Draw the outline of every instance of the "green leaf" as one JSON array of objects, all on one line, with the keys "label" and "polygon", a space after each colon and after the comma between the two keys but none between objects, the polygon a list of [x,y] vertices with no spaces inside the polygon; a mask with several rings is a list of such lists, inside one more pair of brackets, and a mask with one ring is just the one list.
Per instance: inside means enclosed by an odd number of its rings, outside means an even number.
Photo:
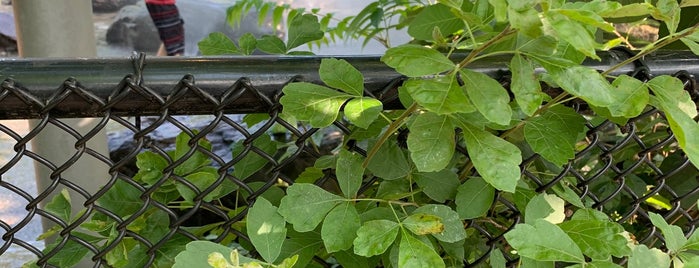
[{"label": "green leaf", "polygon": [[271,54],[286,54],[288,50],[283,40],[276,36],[270,35],[266,35],[261,37],[261,38],[257,40],[257,48],[263,52]]},{"label": "green leaf", "polygon": [[280,101],[284,108],[284,112],[293,115],[296,119],[309,121],[311,126],[320,128],[329,126],[338,116],[341,105],[352,96],[321,86],[304,82],[294,83],[286,85],[283,89],[284,95]]},{"label": "green leaf", "polygon": [[418,213],[416,213],[409,216],[403,220],[401,225],[403,226],[415,234],[419,235],[423,235],[441,233],[444,229],[444,225],[440,217],[433,215]]},{"label": "green leaf", "polygon": [[[249,177],[264,167],[269,161],[253,150],[249,150],[246,155],[235,164],[234,165],[233,175],[239,179],[243,180]],[[234,158],[238,157],[243,152],[246,147],[249,147],[249,149],[256,148],[262,151],[271,157],[276,153],[277,149],[276,143],[274,143],[269,135],[265,133],[258,137],[248,146],[244,145],[246,140],[240,140],[230,146]]]},{"label": "green leaf", "polygon": [[458,189],[457,195],[455,200],[457,213],[461,219],[472,219],[484,216],[493,204],[495,196],[495,189],[489,184],[479,177],[473,177],[464,182]]},{"label": "green leaf", "polygon": [[562,230],[567,233],[570,237],[580,248],[585,255],[593,259],[600,260],[604,260],[609,259],[613,256],[618,257],[629,256],[632,250],[628,247],[626,238],[621,233],[625,231],[622,226],[617,223],[607,220],[602,221],[596,220],[571,220],[563,222],[559,225]]},{"label": "green leaf", "polygon": [[688,38],[681,38],[680,41],[684,43],[695,55],[699,55],[699,44],[693,40],[692,40]]},{"label": "green leaf", "polygon": [[244,55],[251,55],[254,51],[256,48],[257,44],[257,40],[253,34],[249,33],[244,33],[239,39],[239,44],[241,52]]},{"label": "green leaf", "polygon": [[649,81],[648,85],[655,94],[651,99],[651,104],[663,110],[678,143],[695,167],[699,167],[699,125],[692,119],[697,116],[696,106],[687,92],[683,90],[682,84],[678,79],[668,76],[658,76]]},{"label": "green leaf", "polygon": [[455,64],[448,58],[436,50],[417,45],[408,44],[388,49],[381,58],[382,61],[400,73],[410,77],[417,77],[441,73],[455,68]]},{"label": "green leaf", "polygon": [[565,218],[565,202],[560,198],[554,195],[546,194],[539,194],[530,200],[525,209],[525,222],[530,223],[540,219],[545,220],[554,224],[560,224]]},{"label": "green leaf", "polygon": [[657,9],[652,14],[654,18],[659,20],[664,21],[670,34],[674,34],[677,30],[680,20],[680,13],[681,9],[677,0],[658,0],[656,4]]},{"label": "green leaf", "polygon": [[383,109],[383,103],[376,99],[368,97],[363,97],[361,98],[356,98],[349,101],[344,107],[344,111],[345,115],[350,122],[355,125],[361,128],[367,129],[379,116]]},{"label": "green leaf", "polygon": [[[693,118],[697,116],[697,111],[696,104],[692,101],[688,92],[684,90],[684,84],[678,79],[667,75],[663,75],[654,78],[648,82],[648,85],[655,95],[661,107],[658,108],[664,109],[674,107],[684,113],[686,117]],[[680,114],[673,114],[674,117],[679,117]],[[667,109],[669,110],[674,112],[673,109]]]},{"label": "green leaf", "polygon": [[398,233],[399,228],[399,224],[393,221],[385,220],[374,220],[365,222],[357,231],[357,238],[353,241],[354,249],[354,253],[361,256],[370,257],[384,253],[393,243]]},{"label": "green leaf", "polygon": [[278,212],[285,218],[287,222],[291,223],[296,231],[301,232],[307,232],[313,230],[323,219],[330,210],[343,201],[341,197],[330,193],[319,187],[312,184],[297,183],[290,186],[287,190],[287,195],[282,200],[279,207]]},{"label": "green leaf", "polygon": [[646,245],[641,244],[636,246],[633,250],[632,254],[628,260],[628,268],[643,268],[652,267],[665,268],[670,267],[671,260],[669,255],[656,248],[649,249]]},{"label": "green leaf", "polygon": [[576,264],[571,266],[567,266],[567,268],[621,268],[623,267],[615,263],[610,260],[592,260],[594,261],[583,264]]},{"label": "green leaf", "polygon": [[265,261],[272,263],[277,259],[281,251],[282,244],[286,238],[286,223],[283,217],[277,213],[277,208],[268,201],[262,197],[258,197],[253,205],[249,210],[247,215],[246,230],[252,244]]},{"label": "green leaf", "polygon": [[569,43],[579,51],[591,58],[599,60],[595,50],[597,43],[596,43],[593,35],[581,24],[572,20],[566,16],[553,12],[545,12],[545,17],[548,21],[550,26],[556,33],[559,38]]},{"label": "green leaf", "polygon": [[614,27],[611,23],[607,22],[601,17],[594,12],[586,10],[572,9],[558,9],[551,11],[565,16],[572,20],[577,21],[585,25],[596,27],[608,32],[614,32]]},{"label": "green leaf", "polygon": [[[556,42],[556,39],[550,36],[540,36],[535,38],[531,38],[527,36],[522,34],[518,34],[517,45],[517,50],[531,55],[532,54],[548,57],[553,55],[557,48],[558,42]],[[521,55],[515,54],[516,58],[518,56],[523,59],[525,64],[531,65],[528,60],[524,59]]]},{"label": "green leaf", "polygon": [[680,4],[680,7],[699,6],[699,0],[682,0]]},{"label": "green leaf", "polygon": [[584,263],[585,259],[580,249],[568,235],[557,226],[545,220],[537,220],[532,224],[517,224],[514,229],[504,234],[504,236],[510,245],[517,251],[519,255],[539,261],[560,261],[576,263]]},{"label": "green leaf", "polygon": [[557,84],[567,92],[573,95],[581,98],[590,104],[599,107],[610,107],[616,102],[616,98],[612,95],[615,90],[609,82],[599,73],[595,70],[584,66],[573,66],[556,70],[547,68]]},{"label": "green leaf", "polygon": [[557,184],[552,187],[553,190],[556,194],[567,202],[579,208],[584,208],[585,206],[581,200],[580,196],[572,189],[571,189],[569,185],[565,184]]},{"label": "green leaf", "polygon": [[526,115],[530,116],[534,114],[542,104],[545,94],[542,93],[540,84],[534,73],[534,69],[530,62],[519,54],[515,54],[512,59],[510,65],[510,69],[512,73],[511,84],[511,89],[519,106]]},{"label": "green leaf", "polygon": [[440,203],[454,199],[457,193],[457,187],[459,187],[460,183],[458,176],[455,172],[449,169],[445,169],[437,172],[426,172],[428,173],[421,172],[413,173],[413,178],[416,182],[418,186],[422,188],[422,192],[432,199]]},{"label": "green leaf", "polygon": [[319,71],[320,78],[327,86],[334,88],[339,89],[349,94],[360,97],[364,96],[364,78],[361,72],[360,72],[345,60],[344,59],[326,58],[321,60]]},{"label": "green leaf", "polygon": [[[79,263],[88,253],[89,249],[81,244],[72,239],[68,239],[57,252],[57,253],[50,258],[47,263],[51,266],[56,267],[73,267]],[[82,233],[71,232],[70,235],[80,238],[92,244],[100,242],[102,238],[92,236]],[[46,254],[53,250],[62,243],[63,236],[51,243],[45,246],[47,247],[42,252]]]},{"label": "green leaf", "polygon": [[489,261],[492,268],[503,268],[507,267],[507,261],[504,256],[500,249],[496,248],[490,253]]},{"label": "green leaf", "polygon": [[289,50],[307,43],[313,41],[321,39],[324,35],[319,22],[317,16],[312,14],[305,14],[300,16],[295,16],[289,24],[288,35],[287,50]]},{"label": "green leaf", "polygon": [[405,268],[420,268],[429,267],[434,268],[445,267],[444,260],[429,246],[404,231],[399,245],[398,267]]},{"label": "green leaf", "polygon": [[133,214],[138,211],[143,207],[144,202],[141,198],[142,192],[128,183],[122,180],[117,180],[113,186],[109,188],[105,194],[97,200],[98,205],[122,217],[126,217]]},{"label": "green leaf", "polygon": [[616,100],[609,108],[611,115],[617,117],[634,118],[641,114],[649,102],[649,95],[647,86],[639,80],[626,75],[621,75],[614,80],[612,84],[616,89],[613,93]]},{"label": "green leaf", "polygon": [[51,201],[46,204],[44,209],[48,212],[57,217],[66,223],[71,223],[71,212],[72,214],[71,205],[71,200],[70,195],[67,189],[63,188],[62,190],[51,199]]},{"label": "green leaf", "polygon": [[[209,187],[218,179],[219,175],[215,173],[205,172],[196,172],[198,173],[191,174],[185,177],[186,180],[193,184],[197,188],[199,192],[203,191]],[[194,190],[182,183],[177,183],[176,188],[183,198],[183,199],[187,201],[192,202],[197,194]],[[202,199],[206,202],[209,202],[220,194],[215,190],[208,194]]]},{"label": "green leaf", "polygon": [[323,244],[319,234],[316,232],[298,233],[294,233],[290,230],[288,233],[289,238],[285,240],[282,246],[282,250],[278,259],[294,258],[294,256],[298,256],[296,262],[296,267],[307,267],[319,250]]},{"label": "green leaf", "polygon": [[370,268],[369,262],[368,258],[356,255],[349,251],[341,251],[333,253],[333,256],[341,267],[347,267],[366,268]]},{"label": "green leaf", "polygon": [[507,21],[507,1],[505,0],[489,0],[489,3],[493,6],[495,18],[497,22],[501,23]]},{"label": "green leaf", "polygon": [[509,192],[514,192],[518,181],[521,175],[519,165],[522,162],[520,150],[514,145],[497,136],[468,124],[464,124],[463,133],[469,155],[474,166],[483,179],[498,190]]},{"label": "green leaf", "polygon": [[442,4],[436,4],[434,5],[429,5],[422,9],[408,26],[408,34],[418,40],[432,40],[432,33],[434,28],[439,28],[440,32],[449,35],[463,29],[465,25],[463,21],[457,17],[451,12],[451,8]]},{"label": "green leaf", "polygon": [[491,122],[501,125],[509,125],[512,115],[512,111],[509,105],[510,98],[507,92],[501,84],[492,78],[484,74],[468,70],[464,68],[461,72],[461,76],[464,82],[464,88],[470,100],[482,115]]},{"label": "green leaf", "polygon": [[[398,145],[397,140],[393,139],[389,139],[388,141],[383,143],[373,158],[369,162],[367,169],[376,176],[386,180],[393,180],[405,177],[411,172],[411,167],[403,150]],[[376,145],[374,143],[370,143],[370,148]]]},{"label": "green leaf", "polygon": [[205,38],[198,42],[198,47],[200,52],[204,55],[223,55],[232,54],[237,55],[242,53],[240,51],[233,41],[224,34],[220,32],[215,32],[210,34]]},{"label": "green leaf", "polygon": [[543,32],[541,19],[538,12],[533,8],[528,8],[520,10],[515,10],[512,6],[512,2],[516,3],[521,1],[509,1],[511,5],[508,8],[508,17],[511,25],[513,29],[518,29],[524,34],[529,37],[535,38],[541,36]]},{"label": "green leaf", "polygon": [[349,202],[342,203],[330,211],[323,222],[321,232],[321,236],[326,249],[329,253],[351,249],[353,241],[357,235],[357,231],[361,225],[359,215],[353,204]]},{"label": "green leaf", "polygon": [[694,232],[688,239],[688,240],[684,245],[682,248],[682,250],[688,249],[695,250],[699,250],[699,232]]},{"label": "green leaf", "polygon": [[298,176],[295,180],[294,182],[297,183],[313,183],[317,180],[321,178],[325,175],[323,171],[323,169],[321,169],[314,167],[308,167],[300,174]]},{"label": "green leaf", "polygon": [[351,152],[343,148],[339,153],[339,156],[337,162],[336,174],[339,186],[343,193],[348,198],[354,198],[362,184],[364,169],[362,165],[364,158],[357,153]]},{"label": "green leaf", "polygon": [[[229,247],[216,243],[208,241],[193,241],[186,244],[185,250],[176,255],[175,260],[175,264],[171,268],[181,268],[204,267],[208,267],[208,256],[212,253],[217,252],[225,256],[230,256],[233,250]],[[243,256],[238,255],[241,264],[252,262],[256,260]]]},{"label": "green leaf", "polygon": [[[208,165],[211,163],[211,159],[205,154],[198,150],[202,149],[211,151],[212,145],[204,138],[199,139],[196,146],[192,148],[189,144],[192,138],[187,133],[183,132],[176,137],[176,148],[171,158],[176,161],[189,155],[190,151],[194,151],[184,162],[176,166],[173,172],[178,175],[183,176],[194,173],[200,168]],[[194,131],[194,135],[199,132]]]},{"label": "green leaf", "polygon": [[162,156],[150,151],[145,151],[138,154],[136,164],[138,168],[138,173],[134,176],[134,180],[138,182],[142,182],[152,186],[154,184],[164,176],[162,172],[168,164],[167,160]]},{"label": "green leaf", "polygon": [[524,127],[524,135],[527,142],[531,147],[533,151],[537,153],[550,162],[558,166],[562,166],[575,157],[575,145],[581,133],[585,132],[585,126],[586,120],[579,114],[572,109],[561,105],[557,105],[549,108],[544,113],[539,116],[531,118]]},{"label": "green leaf", "polygon": [[650,14],[654,8],[651,3],[631,3],[623,6],[617,9],[603,12],[599,15],[605,18],[625,18],[645,16]]},{"label": "green leaf", "polygon": [[405,81],[400,89],[407,91],[414,101],[421,105],[426,109],[435,113],[440,114],[467,113],[472,112],[476,110],[464,92],[459,86],[454,76],[448,76],[444,77],[437,77],[428,79],[414,78]]},{"label": "green leaf", "polygon": [[675,225],[669,225],[662,216],[655,213],[649,212],[649,217],[654,226],[660,229],[665,239],[665,244],[668,250],[674,253],[678,253],[684,246],[688,241],[680,227]]},{"label": "green leaf", "polygon": [[455,131],[449,118],[447,117],[428,112],[417,115],[413,123],[409,126],[410,132],[408,136],[407,143],[413,162],[419,172],[430,172],[439,171],[445,168],[450,162],[455,150]]},{"label": "green leaf", "polygon": [[467,236],[463,223],[460,219],[459,214],[446,205],[436,204],[427,204],[429,205],[424,205],[416,209],[413,213],[418,213],[432,215],[439,217],[444,226],[444,230],[440,233],[432,234],[437,240],[448,243],[455,243],[459,241],[463,241]]}]

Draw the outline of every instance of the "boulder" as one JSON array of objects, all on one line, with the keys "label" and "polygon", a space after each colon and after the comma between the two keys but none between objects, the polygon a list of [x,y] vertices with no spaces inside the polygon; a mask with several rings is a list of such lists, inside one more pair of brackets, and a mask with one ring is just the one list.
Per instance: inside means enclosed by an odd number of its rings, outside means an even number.
[{"label": "boulder", "polygon": [[92,0],[93,12],[100,13],[106,13],[115,12],[119,11],[122,7],[129,5],[133,5],[142,0]]},{"label": "boulder", "polygon": [[[256,15],[249,15],[235,30],[226,23],[226,9],[232,4],[225,4],[203,0],[177,0],[177,6],[184,21],[185,33],[185,55],[190,56],[199,54],[197,43],[213,32],[222,32],[235,41],[243,34],[248,32],[258,36],[275,33],[270,23],[259,27]],[[160,44],[157,31],[143,2],[123,7],[107,30],[106,41],[111,46],[116,46],[131,50],[147,52],[156,52]]]}]

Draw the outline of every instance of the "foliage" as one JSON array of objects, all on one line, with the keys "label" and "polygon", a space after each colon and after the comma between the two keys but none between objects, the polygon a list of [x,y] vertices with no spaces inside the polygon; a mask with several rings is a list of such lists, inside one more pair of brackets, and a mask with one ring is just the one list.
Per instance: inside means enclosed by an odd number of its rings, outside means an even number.
[{"label": "foliage", "polygon": [[[496,245],[487,263],[499,267],[516,264],[523,266],[619,267],[614,261],[625,259],[629,267],[696,265],[699,235],[685,237],[682,228],[668,224],[662,216],[649,212],[649,221],[662,232],[666,246],[638,244],[624,227],[633,229],[635,222],[616,222],[614,205],[601,211],[591,208],[595,201],[577,196],[572,178],[557,179],[548,190],[521,179],[522,170],[539,174],[571,163],[585,135],[586,122],[608,120],[621,125],[652,107],[663,111],[680,149],[669,149],[666,157],[683,151],[695,166],[699,166],[699,126],[695,121],[696,107],[678,79],[662,75],[644,82],[624,75],[613,77],[611,72],[673,42],[683,42],[691,48],[699,47],[698,25],[679,27],[680,10],[699,2],[667,0],[626,4],[610,1],[569,2],[556,0],[442,0],[434,2],[383,0],[372,3],[356,16],[343,19],[331,27],[332,15],[252,0],[240,1],[228,10],[232,24],[254,8],[263,19],[270,11],[275,24],[287,17],[288,34],[286,42],[277,36],[244,36],[236,43],[216,32],[199,44],[203,54],[251,54],[256,51],[275,54],[308,54],[296,49],[305,44],[342,37],[376,38],[389,47],[380,60],[407,78],[399,89],[404,111],[384,111],[381,101],[366,93],[363,74],[345,60],[322,59],[318,73],[323,85],[305,82],[289,83],[282,91],[283,118],[294,126],[322,128],[341,120],[355,133],[305,171],[290,185],[284,185],[281,199],[258,197],[254,204],[231,208],[232,213],[248,209],[246,221],[232,227],[248,236],[249,242],[232,236],[223,247],[198,241],[165,248],[160,256],[180,252],[175,265],[229,267],[264,264],[244,257],[260,257],[268,265],[310,267],[312,256],[320,256],[345,267],[461,267],[492,248],[476,237],[474,223],[491,221],[488,231],[505,237],[507,245]],[[211,148],[203,138],[193,142],[183,133],[176,150],[165,155],[146,152],[138,156],[140,170],[135,179],[146,189],[157,186],[151,197],[164,205],[179,201],[184,206],[215,200],[238,191],[226,178],[227,171],[213,169],[201,151]],[[614,32],[613,21],[631,21],[649,17],[661,22],[669,29],[668,35],[642,48],[635,56],[601,72],[582,65],[583,60],[598,60],[597,51],[606,45],[596,37],[598,32]],[[117,180],[99,204],[123,216],[130,230],[156,241],[169,231],[167,215],[156,209],[136,219],[128,217],[146,205],[136,187]],[[252,143],[257,149],[240,156],[241,146],[232,151],[242,159],[234,167],[233,175],[243,180],[264,168],[264,158],[285,147],[266,137],[260,144]],[[468,69],[475,62],[503,55],[510,57],[511,84],[507,88],[494,78]],[[106,247],[116,236],[117,219],[98,214],[84,228],[99,233]],[[121,239],[122,256],[106,256],[112,266],[122,266],[123,257],[146,249],[139,241]],[[385,31],[404,27],[414,40],[409,44],[391,47]],[[503,198],[523,214],[519,224],[510,222],[495,201]],[[324,188],[312,183],[327,170],[336,173],[336,185]],[[64,198],[56,197],[49,211],[68,223]],[[572,98],[584,100],[594,113],[583,115],[565,104]],[[600,168],[595,159],[582,158],[575,161],[590,171]],[[650,197],[644,207],[668,205],[662,196]],[[564,92],[551,95],[543,92],[543,87],[560,87]],[[521,163],[536,153],[541,156],[535,163]],[[252,127],[259,117],[250,114],[245,121]],[[228,248],[232,245],[251,251],[246,255]],[[466,148],[467,156],[454,153],[458,145]],[[208,229],[213,236],[221,233],[221,225]],[[622,36],[606,43],[629,43]],[[81,239],[93,239],[84,233],[70,233]],[[648,130],[642,138],[653,139],[653,131]],[[641,180],[641,196],[648,186]],[[641,121],[653,129],[659,124]]]}]

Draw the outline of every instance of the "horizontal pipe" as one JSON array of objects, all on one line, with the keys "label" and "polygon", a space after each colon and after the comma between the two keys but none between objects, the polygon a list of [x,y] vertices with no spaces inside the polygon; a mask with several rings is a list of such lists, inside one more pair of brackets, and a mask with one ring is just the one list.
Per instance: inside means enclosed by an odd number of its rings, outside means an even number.
[{"label": "horizontal pipe", "polygon": [[[48,111],[54,117],[96,117],[105,115],[107,102],[110,114],[119,116],[152,115],[162,114],[166,105],[168,114],[209,114],[220,111],[227,113],[264,113],[270,111],[270,103],[280,92],[284,85],[294,80],[322,84],[318,72],[322,57],[301,56],[199,57],[157,57],[145,59],[141,56],[132,58],[50,59],[0,59],[0,119],[20,119],[39,118]],[[402,76],[383,64],[378,56],[338,57],[346,60],[364,74],[365,88],[384,102],[387,109],[400,108],[400,103],[396,100],[395,82]],[[682,69],[695,76],[699,74],[699,58],[687,51],[664,51],[645,57],[645,63],[653,75],[673,74]],[[507,70],[508,56],[490,58],[469,64],[470,69],[493,76],[500,76]],[[600,52],[601,61],[587,61],[585,65],[600,70],[605,70],[629,57],[622,51]],[[635,70],[632,64],[613,71],[611,75],[625,74]],[[243,85],[250,86],[255,90],[243,90]],[[177,101],[172,102],[167,96],[176,96]],[[236,91],[231,87],[237,83],[239,87]],[[202,93],[193,92],[193,88],[200,89]]]}]

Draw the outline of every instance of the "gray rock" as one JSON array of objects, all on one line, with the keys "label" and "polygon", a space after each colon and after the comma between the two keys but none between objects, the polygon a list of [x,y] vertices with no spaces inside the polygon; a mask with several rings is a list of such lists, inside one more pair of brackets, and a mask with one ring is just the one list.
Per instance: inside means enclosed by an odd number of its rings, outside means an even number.
[{"label": "gray rock", "polygon": [[[226,9],[232,4],[226,4],[211,2],[204,0],[177,0],[177,6],[184,21],[185,33],[185,55],[191,56],[199,54],[197,43],[213,32],[222,32],[233,40],[237,40],[241,35],[248,32],[258,36],[269,34],[274,34],[273,28],[267,24],[263,26],[258,26],[256,15],[248,15],[237,29],[233,29],[226,23]],[[161,42],[143,1],[134,5],[125,6],[121,9],[106,34],[106,40],[109,45],[146,52],[156,52]]]},{"label": "gray rock", "polygon": [[92,0],[93,12],[100,13],[104,13],[115,12],[119,10],[123,7],[128,5],[132,5],[143,0]]}]

